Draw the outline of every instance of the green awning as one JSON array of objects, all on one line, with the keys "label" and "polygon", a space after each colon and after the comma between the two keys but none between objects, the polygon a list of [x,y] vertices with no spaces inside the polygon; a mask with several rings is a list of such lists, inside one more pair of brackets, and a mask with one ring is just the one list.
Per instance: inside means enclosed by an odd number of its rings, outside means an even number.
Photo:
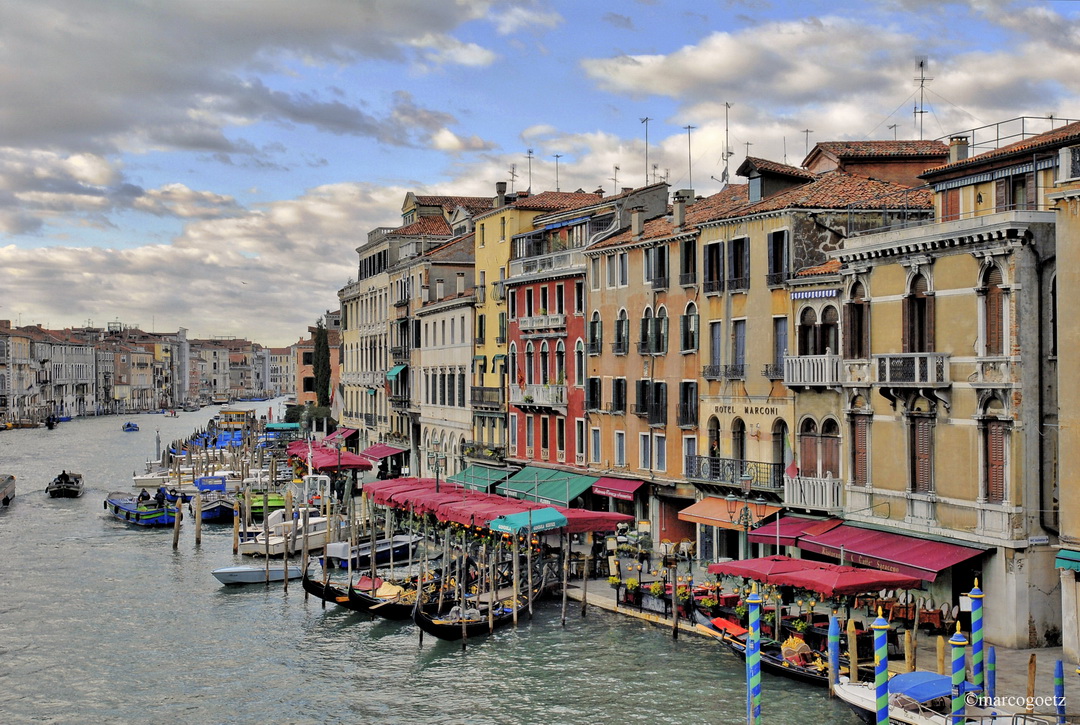
[{"label": "green awning", "polygon": [[406,365],[396,365],[388,370],[386,374],[386,379],[393,379],[406,368]]},{"label": "green awning", "polygon": [[1055,568],[1060,569],[1070,569],[1076,571],[1080,571],[1080,552],[1064,549],[1060,549],[1055,559]]},{"label": "green awning", "polygon": [[497,492],[504,495],[567,507],[571,501],[590,489],[598,479],[597,477],[532,466],[528,466],[497,487]]},{"label": "green awning", "polygon": [[506,533],[516,534],[522,531],[542,532],[557,529],[567,525],[567,518],[555,508],[548,507],[504,516],[493,519],[489,524],[490,529]]},{"label": "green awning", "polygon": [[486,493],[490,493],[494,485],[505,480],[511,471],[504,469],[496,469],[481,465],[475,464],[469,466],[462,471],[447,478],[447,481],[461,484],[467,489]]}]

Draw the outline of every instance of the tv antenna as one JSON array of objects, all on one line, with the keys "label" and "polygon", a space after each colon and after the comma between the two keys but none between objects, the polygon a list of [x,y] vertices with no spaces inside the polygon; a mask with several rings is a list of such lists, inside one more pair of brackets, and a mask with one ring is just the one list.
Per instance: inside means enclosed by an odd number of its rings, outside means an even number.
[{"label": "tv antenna", "polygon": [[640,122],[645,126],[645,185],[649,184],[648,174],[649,170],[648,149],[649,149],[648,138],[648,125],[649,121],[654,120],[649,117],[640,118]]},{"label": "tv antenna", "polygon": [[729,110],[731,106],[730,102],[725,102],[725,141],[724,150],[722,154],[722,159],[724,166],[721,176],[720,183],[727,184],[729,180],[729,160],[733,154],[729,144]]},{"label": "tv antenna", "polygon": [[691,142],[691,131],[697,127],[692,125],[688,125],[683,128],[687,131],[688,141],[688,182],[689,188],[693,189],[692,174],[692,165]]},{"label": "tv antenna", "polygon": [[509,175],[511,180],[511,193],[514,193],[515,189],[514,185],[517,177],[516,168],[516,164],[511,164]]},{"label": "tv antenna", "polygon": [[898,124],[893,124],[888,126],[889,129],[893,130],[894,134],[894,141],[897,140],[897,131],[896,131]]},{"label": "tv antenna", "polygon": [[809,135],[814,131],[810,129],[804,129],[800,132],[803,133],[805,137],[804,148],[804,158],[809,152],[808,146],[809,140]]},{"label": "tv antenna", "polygon": [[532,147],[527,149],[528,169],[528,189],[531,194],[532,178],[532,171],[531,167],[532,165],[533,151]]},{"label": "tv antenna", "polygon": [[620,169],[620,165],[613,165],[614,173],[613,177],[608,178],[613,181],[613,194],[617,194],[619,190],[617,177]]},{"label": "tv antenna", "polygon": [[915,79],[919,84],[919,101],[918,105],[914,110],[914,115],[918,121],[919,131],[919,140],[923,140],[923,120],[922,116],[926,113],[924,102],[925,98],[925,83],[934,79],[925,75],[928,67],[928,60],[927,56],[920,56],[917,61],[920,75]]},{"label": "tv antenna", "polygon": [[562,156],[562,154],[554,154],[555,161],[556,181],[556,192],[560,191],[559,182],[559,160]]}]

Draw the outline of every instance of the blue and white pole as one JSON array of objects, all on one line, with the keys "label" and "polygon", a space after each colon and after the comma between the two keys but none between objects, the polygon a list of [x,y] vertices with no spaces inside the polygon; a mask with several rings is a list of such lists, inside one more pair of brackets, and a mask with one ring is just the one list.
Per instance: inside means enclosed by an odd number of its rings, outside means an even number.
[{"label": "blue and white pole", "polygon": [[973,679],[973,684],[981,689],[984,685],[983,658],[983,603],[984,593],[980,590],[977,578],[974,583],[974,587],[968,595],[972,601],[972,630],[971,634]]},{"label": "blue and white pole", "polygon": [[878,616],[871,626],[874,636],[876,720],[876,725],[888,725],[890,721],[889,714],[888,691],[888,666],[887,633],[889,629],[889,624],[883,617],[879,607]]},{"label": "blue and white pole", "polygon": [[839,682],[840,631],[839,620],[835,611],[830,615],[828,637],[828,659],[830,670],[830,689]]},{"label": "blue and white pole", "polygon": [[755,584],[751,593],[746,600],[749,611],[749,629],[746,648],[747,702],[748,725],[761,725],[761,682],[760,649],[761,632],[760,628],[761,598],[757,591]]},{"label": "blue and white pole", "polygon": [[952,716],[950,722],[954,725],[960,725],[965,722],[965,694],[962,689],[965,681],[965,651],[968,641],[960,631],[960,623],[957,621],[957,630],[948,642],[951,646],[952,680],[952,706],[951,710]]},{"label": "blue and white pole", "polygon": [[989,645],[987,652],[987,673],[985,689],[985,695],[992,700],[996,697],[996,651],[994,645]]}]

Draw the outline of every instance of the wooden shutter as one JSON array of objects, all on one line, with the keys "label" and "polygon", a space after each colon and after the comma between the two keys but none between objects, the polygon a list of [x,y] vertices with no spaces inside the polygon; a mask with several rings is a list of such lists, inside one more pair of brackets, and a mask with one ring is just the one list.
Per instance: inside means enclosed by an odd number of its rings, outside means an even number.
[{"label": "wooden shutter", "polygon": [[989,503],[1002,503],[1005,499],[1005,460],[1006,422],[994,420],[987,423],[985,433],[986,496]]},{"label": "wooden shutter", "polygon": [[830,474],[834,477],[838,477],[840,472],[839,459],[840,461],[840,440],[838,436],[834,435],[823,435],[821,438],[821,475],[825,476]]},{"label": "wooden shutter", "polygon": [[801,433],[799,438],[800,448],[800,455],[799,466],[801,475],[809,477],[818,477],[817,455],[818,437],[815,431],[806,431]]},{"label": "wooden shutter", "polygon": [[[996,356],[1004,354],[1004,294],[1000,287],[991,282],[984,299],[985,310],[986,342],[985,354],[989,356]],[[1000,279],[1000,273],[996,274]]]},{"label": "wooden shutter", "polygon": [[749,238],[744,238],[742,246],[742,276],[744,279],[744,288],[749,289],[750,267],[750,247]]},{"label": "wooden shutter", "polygon": [[1036,175],[1032,172],[1025,175],[1025,180],[1026,200],[1019,200],[1017,202],[1023,201],[1025,209],[1033,210],[1037,209],[1037,182]]},{"label": "wooden shutter", "polygon": [[913,448],[913,465],[912,472],[914,477],[913,490],[918,493],[929,493],[933,492],[932,479],[932,421],[927,418],[915,418],[913,424],[914,443]]},{"label": "wooden shutter", "polygon": [[960,189],[950,189],[945,191],[942,197],[942,221],[948,221],[960,219]]},{"label": "wooden shutter", "polygon": [[767,248],[768,262],[767,275],[773,275],[781,270],[776,269],[775,244],[776,233],[770,233],[767,238]]},{"label": "wooden shutter", "polygon": [[995,211],[999,212],[1007,210],[1010,207],[1008,179],[1000,179],[995,182]]},{"label": "wooden shutter", "polygon": [[865,415],[855,415],[854,420],[853,466],[854,470],[853,485],[864,486],[868,483],[868,459],[869,455],[868,440],[869,425],[870,417]]}]

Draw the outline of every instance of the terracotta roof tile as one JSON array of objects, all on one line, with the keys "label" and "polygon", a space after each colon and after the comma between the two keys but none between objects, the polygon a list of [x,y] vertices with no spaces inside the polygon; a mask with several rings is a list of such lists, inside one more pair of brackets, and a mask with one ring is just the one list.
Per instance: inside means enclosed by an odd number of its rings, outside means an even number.
[{"label": "terracotta roof tile", "polygon": [[795,209],[872,209],[884,206],[888,197],[895,196],[896,204],[912,209],[919,208],[931,209],[933,205],[932,191],[925,189],[915,189],[896,183],[875,179],[840,171],[831,171],[819,175],[814,181],[782,191],[762,200],[733,211],[725,216],[732,217],[774,211],[790,208]]},{"label": "terracotta roof tile", "polygon": [[565,192],[556,192],[546,191],[538,194],[517,199],[508,205],[514,208],[525,210],[560,211],[593,205],[602,199],[599,195],[591,193]]},{"label": "terracotta roof tile", "polygon": [[425,206],[439,206],[447,211],[451,211],[460,206],[473,213],[480,211],[490,210],[493,206],[493,197],[443,196],[435,195],[415,196],[417,204]]},{"label": "terracotta roof tile", "polygon": [[1017,142],[958,161],[935,167],[925,172],[919,178],[928,178],[938,174],[969,165],[973,165],[1016,154],[1030,152],[1041,148],[1058,145],[1063,145],[1073,141],[1080,140],[1080,120],[1042,134],[1035,135]]},{"label": "terracotta roof tile", "polygon": [[750,170],[755,170],[787,175],[798,178],[809,179],[815,178],[813,173],[805,169],[761,158],[747,156],[738,169],[737,173],[744,176],[748,175]]},{"label": "terracotta roof tile", "polygon": [[919,157],[931,156],[948,157],[948,146],[940,141],[928,140],[858,140],[854,141],[818,142],[807,158],[819,150],[841,159],[846,158],[902,157],[908,156]]},{"label": "terracotta roof tile", "polygon": [[441,216],[421,216],[415,222],[392,230],[390,234],[401,236],[451,236],[452,230],[448,222]]},{"label": "terracotta roof tile", "polygon": [[[682,231],[693,229],[696,225],[722,217],[732,209],[739,208],[746,204],[748,190],[746,184],[728,185],[719,192],[696,202],[686,208],[686,220]],[[667,214],[646,220],[643,226],[642,239],[659,239],[671,236],[676,233],[673,225],[669,207]],[[592,245],[588,249],[600,249],[619,246],[633,241],[633,235],[630,227],[625,227],[614,235]]]},{"label": "terracotta roof tile", "polygon": [[841,262],[837,259],[831,259],[822,264],[805,268],[796,272],[796,277],[804,277],[820,275],[835,274],[841,269]]}]

